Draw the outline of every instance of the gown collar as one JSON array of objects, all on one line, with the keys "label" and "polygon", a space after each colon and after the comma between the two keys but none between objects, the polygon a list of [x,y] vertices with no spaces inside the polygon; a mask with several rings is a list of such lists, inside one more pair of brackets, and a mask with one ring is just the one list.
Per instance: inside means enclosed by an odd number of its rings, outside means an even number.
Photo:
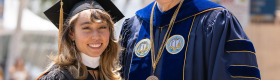
[{"label": "gown collar", "polygon": [[[224,7],[220,5],[210,1],[206,0],[184,0],[184,1],[180,9],[176,19],[175,22],[183,19],[190,16],[198,13],[204,10],[212,8],[223,7],[224,9]],[[155,7],[153,21],[153,25],[159,27],[169,24],[169,22],[163,21],[162,23],[162,20],[171,20],[173,14],[178,6],[178,3],[177,5],[170,9],[170,10],[163,12],[160,11],[158,7]],[[150,17],[153,5],[155,2],[155,1],[150,4],[142,9],[138,10],[135,14],[145,21],[146,22],[150,23]],[[162,19],[163,18],[165,19]]]}]

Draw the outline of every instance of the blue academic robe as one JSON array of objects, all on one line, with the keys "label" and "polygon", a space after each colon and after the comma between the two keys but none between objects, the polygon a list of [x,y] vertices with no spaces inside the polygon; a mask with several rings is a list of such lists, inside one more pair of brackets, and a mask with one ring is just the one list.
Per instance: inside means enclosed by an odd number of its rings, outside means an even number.
[{"label": "blue academic robe", "polygon": [[[252,43],[243,30],[240,24],[234,15],[224,7],[207,0],[184,0],[183,4],[178,14],[169,37],[168,37],[161,57],[157,65],[154,75],[158,77],[161,80],[255,80],[261,79],[256,59],[256,53]],[[154,2],[151,3],[151,4],[136,12],[136,15],[128,19],[126,19],[122,27],[120,38],[120,42],[123,49],[121,59],[121,63],[123,67],[121,71],[122,77],[126,80],[144,80],[152,75],[153,71],[151,58],[150,43],[149,44],[150,36],[150,18],[151,12]],[[178,5],[165,12],[161,12],[156,6],[154,11],[153,24],[154,42],[155,56],[158,52],[163,40],[172,16]],[[164,27],[162,30],[158,27]]]}]

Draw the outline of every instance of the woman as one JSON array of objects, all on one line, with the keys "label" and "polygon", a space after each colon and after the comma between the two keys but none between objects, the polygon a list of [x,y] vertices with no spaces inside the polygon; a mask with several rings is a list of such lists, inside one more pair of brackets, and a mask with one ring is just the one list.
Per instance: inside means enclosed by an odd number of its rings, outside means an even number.
[{"label": "woman", "polygon": [[0,68],[0,80],[3,80],[4,78],[4,76],[3,71],[1,65]]},{"label": "woman", "polygon": [[234,80],[237,78],[244,80],[251,80],[260,79],[260,74],[257,63],[254,47],[251,41],[246,35],[238,21],[232,13],[222,6],[207,0],[156,0],[144,8],[137,11],[135,16],[128,19],[124,22],[121,32],[121,45],[124,49],[122,53],[122,77],[126,80],[193,80]]},{"label": "woman", "polygon": [[[80,79],[87,80],[117,80],[122,79],[117,71],[121,68],[118,64],[118,55],[120,47],[115,38],[113,33],[114,31],[114,23],[110,16],[114,16],[107,13],[108,8],[104,9],[104,3],[113,5],[110,0],[95,1],[91,0],[63,0],[56,4],[63,4],[60,6],[68,6],[63,8],[64,12],[70,15],[66,15],[66,24],[63,28],[59,26],[60,32],[59,34],[60,36],[58,40],[59,44],[58,52],[57,56],[50,56],[51,59],[54,63],[48,71],[38,78],[40,80],[72,80],[77,79],[82,80]],[[58,18],[53,19],[52,17],[53,15],[46,14],[58,8],[54,8],[53,7],[46,11],[45,13],[51,21]],[[71,11],[67,12],[70,7]],[[108,10],[115,9],[115,7]],[[117,13],[123,15],[119,12],[115,12]],[[116,16],[119,17],[124,17],[122,16]],[[57,22],[52,22],[55,24]]]},{"label": "woman", "polygon": [[10,71],[11,75],[12,76],[10,76],[12,80],[27,80],[29,76],[29,75],[24,66],[24,60],[20,58],[18,58],[17,60],[16,58],[15,64],[11,69]]}]

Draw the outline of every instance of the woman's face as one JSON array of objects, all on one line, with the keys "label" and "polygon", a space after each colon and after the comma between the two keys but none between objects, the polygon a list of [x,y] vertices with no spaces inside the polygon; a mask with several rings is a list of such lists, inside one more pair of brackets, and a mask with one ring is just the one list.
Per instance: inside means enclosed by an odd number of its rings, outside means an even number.
[{"label": "woman's face", "polygon": [[23,67],[24,66],[24,62],[23,59],[18,59],[17,62],[17,67]]},{"label": "woman's face", "polygon": [[[109,43],[109,39],[110,35],[109,26],[105,23],[94,23],[90,21],[88,17],[91,15],[91,11],[89,10],[85,10],[81,12],[80,13],[76,23],[74,27],[74,34],[70,31],[70,37],[75,41],[77,49],[81,52],[86,54],[89,56],[93,57],[97,57],[101,55],[108,45]],[[74,35],[71,36],[71,34],[72,34]]]}]

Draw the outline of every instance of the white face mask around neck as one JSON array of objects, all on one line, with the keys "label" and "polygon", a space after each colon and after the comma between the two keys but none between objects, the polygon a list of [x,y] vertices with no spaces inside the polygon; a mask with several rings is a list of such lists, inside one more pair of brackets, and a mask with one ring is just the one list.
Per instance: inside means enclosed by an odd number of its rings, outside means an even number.
[{"label": "white face mask around neck", "polygon": [[82,61],[84,65],[91,68],[95,68],[99,66],[99,64],[100,56],[96,57],[92,57],[87,55],[83,53],[80,53],[82,58]]}]

